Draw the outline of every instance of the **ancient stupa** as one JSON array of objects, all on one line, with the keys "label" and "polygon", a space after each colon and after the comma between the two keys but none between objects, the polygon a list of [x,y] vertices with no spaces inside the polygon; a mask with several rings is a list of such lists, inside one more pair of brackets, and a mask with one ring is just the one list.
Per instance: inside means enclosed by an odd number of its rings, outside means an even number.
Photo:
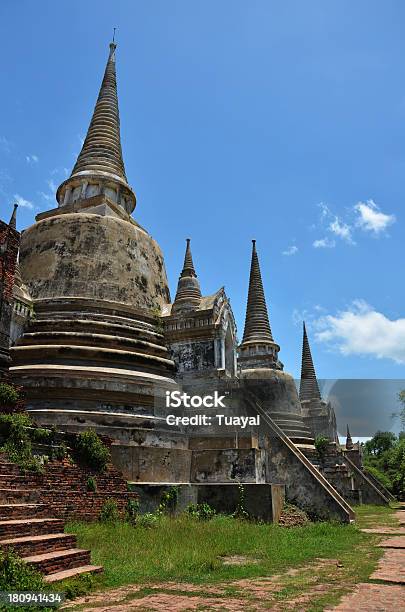
[{"label": "ancient stupa", "polygon": [[303,326],[302,356],[300,386],[299,395],[301,403],[304,421],[313,433],[314,437],[320,436],[324,436],[334,443],[338,441],[337,435],[336,418],[334,410],[330,403],[322,399],[317,379],[305,323],[304,321]]},{"label": "ancient stupa", "polygon": [[166,389],[176,386],[172,378],[174,366],[164,343],[157,316],[164,303],[171,302],[163,257],[158,243],[130,216],[136,206],[136,197],[127,180],[122,153],[116,77],[116,45],[111,42],[106,68],[86,138],[71,174],[59,187],[56,194],[58,207],[37,215],[36,222],[23,233],[20,251],[21,276],[31,295],[35,313],[23,335],[12,349],[12,378],[26,388],[28,409],[38,422],[73,430],[91,426],[114,437],[128,436],[131,427],[140,427],[142,431],[159,426],[165,421],[155,415],[155,398]]},{"label": "ancient stupa", "polygon": [[244,332],[242,342],[239,347],[239,355],[238,362],[241,369],[240,375],[244,384],[252,390],[261,401],[264,408],[280,428],[292,439],[298,443],[313,444],[313,439],[310,431],[302,419],[301,406],[293,377],[289,374],[283,371],[283,366],[278,357],[280,347],[274,340],[270,324],[255,240],[253,240],[247,304]]}]

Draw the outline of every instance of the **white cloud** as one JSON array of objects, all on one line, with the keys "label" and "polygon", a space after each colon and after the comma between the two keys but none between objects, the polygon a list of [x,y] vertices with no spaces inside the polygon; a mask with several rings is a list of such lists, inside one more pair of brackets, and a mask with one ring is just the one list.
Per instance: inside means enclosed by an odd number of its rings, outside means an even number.
[{"label": "white cloud", "polygon": [[78,135],[78,138],[80,142],[81,147],[83,147],[85,139],[84,136],[80,135]]},{"label": "white cloud", "polygon": [[21,207],[23,208],[27,208],[31,210],[34,209],[34,206],[32,202],[27,200],[18,194],[14,194],[14,198],[16,203]]},{"label": "white cloud", "polygon": [[26,155],[26,159],[27,163],[32,163],[30,162],[37,163],[39,162],[39,159],[37,155],[33,154],[31,155]]},{"label": "white cloud", "polygon": [[358,214],[357,225],[365,231],[373,232],[376,236],[377,235],[385,231],[389,225],[393,224],[396,220],[395,216],[391,214],[386,214],[382,212],[372,199],[371,199],[366,202],[360,202],[354,207]]},{"label": "white cloud", "polygon": [[313,241],[313,247],[316,248],[333,248],[336,246],[336,242],[327,237]]},{"label": "white cloud", "polygon": [[53,193],[55,193],[57,189],[57,187],[53,180],[52,179],[48,179],[50,180],[47,180],[47,184],[49,188],[49,190]]},{"label": "white cloud", "polygon": [[54,197],[53,195],[49,193],[50,194],[45,193],[42,191],[38,192],[41,197],[47,201],[50,201],[54,199]]},{"label": "white cloud", "polygon": [[335,316],[331,315],[323,316],[316,321],[316,340],[331,345],[344,355],[359,355],[390,359],[400,364],[405,364],[405,318],[401,318],[392,320],[374,309],[363,300],[355,300],[346,310],[338,312]]},{"label": "white cloud", "polygon": [[297,247],[294,245],[292,245],[282,252],[283,255],[288,256],[295,255],[298,251],[298,247]]},{"label": "white cloud", "polygon": [[333,234],[349,243],[353,244],[352,233],[351,227],[345,223],[340,221],[338,217],[336,216],[333,221],[329,224],[328,228]]}]

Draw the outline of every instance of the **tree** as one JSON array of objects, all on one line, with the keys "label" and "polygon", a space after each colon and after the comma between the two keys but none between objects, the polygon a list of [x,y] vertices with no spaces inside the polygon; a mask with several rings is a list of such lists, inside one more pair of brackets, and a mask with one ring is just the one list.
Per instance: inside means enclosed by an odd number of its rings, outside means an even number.
[{"label": "tree", "polygon": [[396,437],[394,433],[390,432],[377,431],[373,438],[365,443],[365,453],[371,455],[379,457],[385,452],[393,448],[396,441]]}]

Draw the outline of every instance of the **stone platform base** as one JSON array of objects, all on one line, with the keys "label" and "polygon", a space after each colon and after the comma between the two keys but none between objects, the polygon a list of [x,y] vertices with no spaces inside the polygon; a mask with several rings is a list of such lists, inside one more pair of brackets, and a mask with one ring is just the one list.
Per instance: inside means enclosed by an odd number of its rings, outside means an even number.
[{"label": "stone platform base", "polygon": [[[183,512],[189,504],[197,504],[208,503],[217,513],[230,514],[235,512],[240,502],[241,493],[240,485],[229,483],[197,484],[179,483],[133,483],[127,483],[130,490],[136,492],[139,496],[141,513],[152,512],[156,511],[164,493],[174,486],[178,489],[178,498],[175,513]],[[278,484],[248,484],[242,483],[244,496],[244,508],[249,515],[258,520],[277,523],[282,512],[285,495],[285,486]]]}]

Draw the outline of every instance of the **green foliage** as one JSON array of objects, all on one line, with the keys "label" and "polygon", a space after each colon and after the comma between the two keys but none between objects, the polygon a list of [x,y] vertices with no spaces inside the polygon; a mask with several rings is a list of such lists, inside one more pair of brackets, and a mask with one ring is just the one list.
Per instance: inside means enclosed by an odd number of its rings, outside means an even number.
[{"label": "green foliage", "polygon": [[12,412],[18,403],[20,399],[20,395],[16,388],[10,384],[4,383],[0,383],[0,411],[5,412]]},{"label": "green foliage", "polygon": [[96,582],[97,578],[91,574],[84,574],[79,576],[66,580],[58,584],[58,591],[64,593],[65,597],[69,600],[86,594],[91,591],[94,586]]},{"label": "green foliage", "polygon": [[53,442],[54,433],[52,430],[48,429],[39,428],[35,428],[30,432],[30,436],[33,442],[35,442],[43,444],[49,444]]},{"label": "green foliage", "polygon": [[387,474],[381,471],[376,467],[371,465],[367,465],[365,468],[366,472],[370,474],[380,482],[384,487],[390,491],[392,490],[393,486],[392,480],[389,478]]},{"label": "green foliage", "polygon": [[365,443],[365,450],[368,455],[373,455],[379,457],[385,452],[391,449],[394,445],[396,441],[396,437],[394,433],[388,431],[388,432],[377,431],[373,438]]},{"label": "green foliage", "polygon": [[398,438],[391,432],[377,432],[373,438],[365,443],[364,448],[364,466],[373,475],[380,480],[383,485],[395,495],[401,495],[405,490],[405,437],[401,436]]},{"label": "green foliage", "polygon": [[139,500],[130,498],[127,502],[125,514],[126,520],[132,524],[134,524],[137,522],[139,511],[140,505]]},{"label": "green foliage", "polygon": [[65,443],[62,443],[52,449],[52,458],[62,461],[64,459],[68,456],[68,449]]},{"label": "green foliage", "polygon": [[94,430],[86,430],[76,436],[74,450],[79,462],[100,472],[105,471],[110,458],[110,454],[108,448],[103,443],[97,434]]},{"label": "green foliage", "polygon": [[[104,575],[100,577],[105,587],[115,587],[125,584],[171,580],[200,582],[207,583],[232,579],[274,575],[289,568],[307,564],[318,559],[339,559],[347,569],[354,564],[343,556],[356,554],[362,559],[368,557],[360,548],[371,540],[370,535],[361,532],[353,525],[341,525],[334,523],[313,523],[303,526],[286,529],[278,525],[236,520],[230,516],[217,515],[210,521],[196,521],[185,512],[176,517],[165,515],[140,515],[136,528],[126,522],[118,522],[113,526],[102,523],[75,523],[66,525],[67,532],[78,534],[78,544],[80,548],[91,549],[93,562],[104,566]],[[219,559],[228,555],[241,555],[257,559],[256,563],[241,565],[225,565]]]},{"label": "green foliage", "polygon": [[238,504],[233,516],[235,518],[243,520],[249,520],[250,516],[245,507],[245,491],[244,487],[240,482],[238,485],[238,489],[239,495]]},{"label": "green foliage", "polygon": [[330,442],[328,438],[322,435],[318,435],[315,439],[314,444],[319,458],[322,462],[325,459],[326,453]]},{"label": "green foliage", "polygon": [[207,503],[200,504],[189,504],[186,509],[186,511],[190,516],[199,520],[210,520],[216,515],[216,511]]},{"label": "green foliage", "polygon": [[160,516],[158,514],[152,513],[146,513],[139,516],[137,520],[137,526],[146,529],[150,529],[154,528],[158,525],[160,520]]},{"label": "green foliage", "polygon": [[87,481],[86,486],[86,488],[88,492],[97,492],[97,484],[95,478],[90,476]]},{"label": "green foliage", "polygon": [[29,415],[22,413],[16,413],[14,414],[0,414],[0,433],[5,441],[1,449],[6,452],[10,460],[18,465],[24,471],[28,471],[36,473],[43,473],[43,465],[33,456],[30,432],[30,428],[32,425]]},{"label": "green foliage", "polygon": [[44,591],[44,586],[41,574],[31,568],[23,562],[23,560],[10,550],[0,550],[0,591]]},{"label": "green foliage", "polygon": [[177,504],[178,498],[178,487],[173,486],[163,493],[161,499],[158,509],[158,513],[173,512],[175,509]]},{"label": "green foliage", "polygon": [[115,523],[120,520],[120,516],[117,503],[115,500],[110,498],[105,501],[102,506],[99,517],[100,522],[109,523]]}]

